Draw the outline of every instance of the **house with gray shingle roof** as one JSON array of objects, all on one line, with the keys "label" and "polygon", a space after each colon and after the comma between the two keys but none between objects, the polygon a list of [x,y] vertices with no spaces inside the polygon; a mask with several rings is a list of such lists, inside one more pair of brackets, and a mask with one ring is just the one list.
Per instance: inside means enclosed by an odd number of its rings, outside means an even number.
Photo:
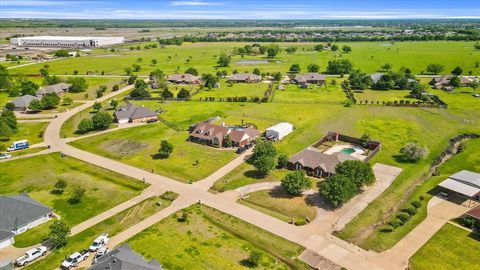
[{"label": "house with gray shingle roof", "polygon": [[200,76],[196,76],[191,74],[186,73],[184,74],[174,74],[167,77],[167,81],[177,84],[200,84],[201,82],[201,78]]},{"label": "house with gray shingle roof", "polygon": [[72,85],[67,83],[60,83],[56,84],[47,86],[41,88],[35,93],[37,97],[42,97],[47,94],[54,93],[58,94],[56,95],[61,95],[68,91],[69,89]]},{"label": "house with gray shingle roof", "polygon": [[229,77],[228,76],[228,81],[232,82],[236,82],[253,83],[257,83],[261,81],[262,79],[262,77],[258,75],[249,73],[236,73],[238,74],[234,74]]},{"label": "house with gray shingle roof", "polygon": [[11,103],[13,103],[15,106],[14,110],[17,111],[24,111],[28,109],[28,107],[33,100],[39,100],[39,98],[31,95],[26,95],[18,97],[12,101],[8,102]]},{"label": "house with gray shingle roof", "polygon": [[143,257],[131,249],[131,248],[128,244],[124,244],[109,252],[105,255],[99,258],[97,263],[87,269],[90,270],[103,270],[107,269],[112,270],[161,270],[163,269],[158,261],[154,259],[150,261],[145,260]]},{"label": "house with gray shingle roof", "polygon": [[123,106],[118,110],[114,114],[114,118],[116,122],[120,124],[127,123],[139,123],[146,122],[150,120],[157,120],[158,113],[142,106],[143,107],[137,107],[130,103],[126,104],[128,105]]},{"label": "house with gray shingle roof", "polygon": [[300,75],[296,75],[294,79],[294,81],[298,84],[316,84],[321,85],[325,83],[326,81],[326,77],[324,74],[316,73],[308,73],[306,74]]},{"label": "house with gray shingle roof", "polygon": [[14,236],[20,234],[45,222],[51,219],[53,215],[53,210],[33,199],[26,193],[24,193],[17,195],[0,195],[0,249],[14,243]]}]

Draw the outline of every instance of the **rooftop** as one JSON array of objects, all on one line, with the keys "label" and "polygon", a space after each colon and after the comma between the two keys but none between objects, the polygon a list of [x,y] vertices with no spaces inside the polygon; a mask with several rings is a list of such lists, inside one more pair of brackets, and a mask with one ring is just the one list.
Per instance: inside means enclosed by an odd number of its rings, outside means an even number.
[{"label": "rooftop", "polygon": [[21,227],[35,220],[52,212],[52,210],[46,206],[29,197],[29,195],[25,193],[17,195],[0,195],[0,229],[11,231]]}]

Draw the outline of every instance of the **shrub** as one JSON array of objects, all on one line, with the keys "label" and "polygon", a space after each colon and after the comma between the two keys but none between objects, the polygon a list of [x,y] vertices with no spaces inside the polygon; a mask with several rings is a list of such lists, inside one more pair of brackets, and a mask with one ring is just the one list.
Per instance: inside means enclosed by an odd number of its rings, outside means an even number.
[{"label": "shrub", "polygon": [[417,211],[415,207],[407,207],[409,208],[402,209],[402,212],[409,214],[411,216],[412,216],[416,215]]},{"label": "shrub", "polygon": [[302,226],[307,224],[307,220],[304,218],[297,218],[294,222],[295,225],[298,226]]},{"label": "shrub", "polygon": [[475,226],[476,224],[476,220],[474,218],[470,217],[466,216],[468,217],[463,218],[463,226],[468,227],[466,228],[471,228]]},{"label": "shrub", "polygon": [[248,266],[253,267],[257,267],[259,265],[263,255],[261,252],[255,251],[251,251],[249,256],[247,260],[246,261],[248,265]]},{"label": "shrub", "polygon": [[403,146],[400,150],[400,152],[404,161],[412,162],[416,162],[421,159],[428,155],[429,151],[427,147],[425,146],[420,145],[413,142],[408,142],[407,144]]},{"label": "shrub", "polygon": [[411,202],[412,206],[416,208],[420,208],[421,206],[421,202],[416,200],[415,200]]},{"label": "shrub", "polygon": [[404,224],[400,221],[401,220],[394,218],[396,219],[391,220],[389,223],[389,225],[395,229],[401,226],[402,225]]},{"label": "shrub", "polygon": [[380,230],[383,232],[388,232],[386,233],[392,232],[394,231],[394,227],[390,225],[386,225]]},{"label": "shrub", "polygon": [[183,223],[184,223],[188,221],[188,214],[185,212],[183,212],[178,218],[177,216],[177,221]]},{"label": "shrub", "polygon": [[305,174],[303,170],[296,170],[295,172],[286,174],[282,180],[281,179],[281,184],[284,189],[289,193],[293,195],[298,195],[302,193],[304,191],[311,187],[312,184],[309,178],[305,176]]},{"label": "shrub", "polygon": [[96,130],[100,130],[107,129],[113,121],[113,117],[108,113],[104,112],[98,112],[92,117],[93,127]]},{"label": "shrub", "polygon": [[422,201],[426,198],[422,195],[420,197],[419,195],[419,200]]},{"label": "shrub", "polygon": [[398,216],[396,216],[402,223],[402,225],[408,221],[409,219],[410,221],[411,216],[409,214],[402,212],[396,215]]},{"label": "shrub", "polygon": [[277,159],[277,167],[280,168],[286,168],[288,164],[288,155],[287,155],[283,153],[281,155],[280,153]]},{"label": "shrub", "polygon": [[73,192],[69,200],[70,203],[72,204],[76,204],[80,203],[83,197],[86,190],[83,188],[79,186],[75,186],[73,190]]},{"label": "shrub", "polygon": [[92,130],[93,130],[93,123],[91,119],[82,119],[79,124],[77,128],[77,133],[82,134],[84,134]]}]

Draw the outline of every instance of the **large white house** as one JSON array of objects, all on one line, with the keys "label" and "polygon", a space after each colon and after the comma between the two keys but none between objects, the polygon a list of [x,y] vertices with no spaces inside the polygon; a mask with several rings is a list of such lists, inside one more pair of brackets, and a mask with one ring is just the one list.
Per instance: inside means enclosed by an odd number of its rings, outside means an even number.
[{"label": "large white house", "polygon": [[14,236],[20,234],[45,222],[51,219],[53,215],[52,209],[34,200],[25,193],[17,195],[0,195],[0,249],[8,246],[14,243]]},{"label": "large white house", "polygon": [[17,46],[34,47],[97,47],[124,43],[124,37],[85,37],[63,36],[32,36],[28,37],[23,37],[15,38],[11,39],[11,45]]}]

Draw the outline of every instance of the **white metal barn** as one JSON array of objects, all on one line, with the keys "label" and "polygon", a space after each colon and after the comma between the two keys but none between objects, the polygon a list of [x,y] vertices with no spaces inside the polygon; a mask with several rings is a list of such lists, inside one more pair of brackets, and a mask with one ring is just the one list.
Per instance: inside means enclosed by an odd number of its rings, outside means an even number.
[{"label": "white metal barn", "polygon": [[276,140],[280,140],[282,139],[293,131],[293,125],[289,123],[285,122],[282,122],[270,127],[266,129],[266,136],[267,138],[271,138]]}]

